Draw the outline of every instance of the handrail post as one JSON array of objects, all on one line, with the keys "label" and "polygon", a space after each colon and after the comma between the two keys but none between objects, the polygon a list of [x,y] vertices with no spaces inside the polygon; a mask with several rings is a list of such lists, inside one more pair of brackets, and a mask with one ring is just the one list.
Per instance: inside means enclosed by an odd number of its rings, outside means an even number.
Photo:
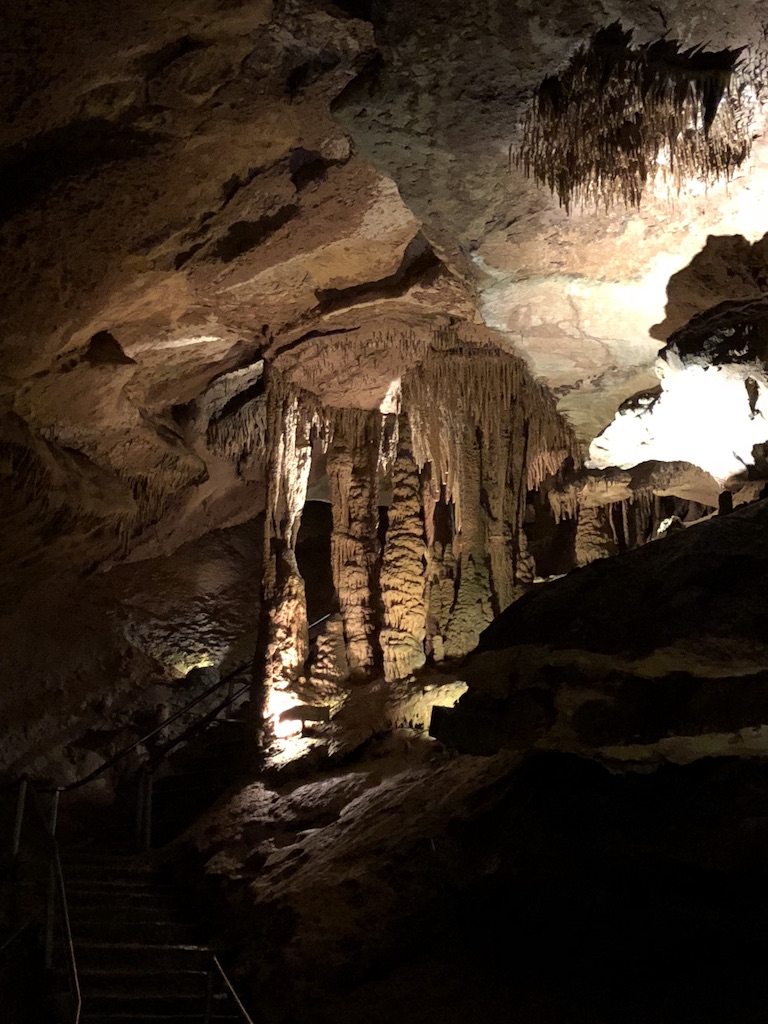
[{"label": "handrail post", "polygon": [[50,814],[50,820],[49,825],[51,837],[55,837],[57,828],[60,793],[60,789],[58,788],[53,791]]},{"label": "handrail post", "polygon": [[203,1020],[203,1024],[211,1024],[213,1007],[214,985],[214,978],[213,969],[207,970],[206,984],[205,1003]]},{"label": "handrail post", "polygon": [[[56,874],[55,858],[52,854],[49,872],[49,878],[46,919],[45,954],[44,962],[47,970],[52,967],[55,920]],[[55,836],[57,826],[60,790],[56,789],[53,793],[50,812],[49,825],[50,834],[52,841]]]},{"label": "handrail post", "polygon": [[153,775],[151,770],[147,770],[144,777],[145,783],[145,790],[143,802],[143,811],[144,817],[142,833],[142,847],[145,851],[150,849],[151,843],[152,808],[153,790]]},{"label": "handrail post", "polygon": [[137,848],[141,846],[143,834],[145,785],[146,766],[143,765],[140,776],[137,791],[137,799],[135,829],[135,837]]},{"label": "handrail post", "polygon": [[12,861],[15,866],[19,853],[22,829],[28,781],[26,776],[23,776],[20,782],[13,836],[13,842]]}]

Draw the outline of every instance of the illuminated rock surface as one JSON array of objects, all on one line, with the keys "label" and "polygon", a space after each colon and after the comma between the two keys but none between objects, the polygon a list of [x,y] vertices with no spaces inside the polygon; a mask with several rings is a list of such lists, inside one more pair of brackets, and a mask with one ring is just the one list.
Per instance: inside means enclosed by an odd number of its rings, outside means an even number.
[{"label": "illuminated rock surface", "polygon": [[[118,5],[7,0],[2,17],[0,76],[0,522],[3,773],[72,780],[205,684],[199,669],[254,663],[246,777],[187,838],[229,912],[222,914],[268,1023],[509,1020],[547,1024],[763,1021],[764,908],[766,698],[765,506],[756,503],[768,478],[766,318],[768,203],[765,0],[529,4],[268,0],[128,0]],[[565,110],[568,145],[602,140],[593,60],[578,99],[535,111],[599,34],[631,32],[631,75],[606,80],[605,96],[618,100],[605,161],[625,184],[599,184],[630,203],[579,204],[590,186],[537,187],[515,156],[539,128],[551,139]],[[731,174],[708,181],[632,128],[668,112],[682,151],[708,163],[707,136],[724,95],[750,152],[712,151]],[[622,123],[643,79],[641,54],[663,54],[649,73],[655,90],[683,80],[682,100],[659,93]]]},{"label": "illuminated rock surface", "polygon": [[[703,756],[762,752],[765,744],[767,650],[761,625],[767,611],[765,590],[767,502],[762,501],[672,535],[621,556],[596,562],[525,596],[504,612],[483,635],[479,647],[457,672],[470,683],[467,695],[435,724],[433,732],[464,749],[489,752],[504,746],[525,747],[537,741],[563,749],[603,748],[603,755],[623,760],[689,760]],[[534,708],[546,708],[547,714],[536,713],[531,730],[520,735],[520,724]]]}]

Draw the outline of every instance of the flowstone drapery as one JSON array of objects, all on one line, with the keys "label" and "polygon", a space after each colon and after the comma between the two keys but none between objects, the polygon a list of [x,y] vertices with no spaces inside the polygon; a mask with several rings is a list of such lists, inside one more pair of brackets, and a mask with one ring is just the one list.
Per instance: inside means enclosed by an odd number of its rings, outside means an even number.
[{"label": "flowstone drapery", "polygon": [[453,331],[444,331],[434,336],[431,355],[404,382],[404,400],[412,425],[415,455],[418,466],[430,465],[431,497],[424,502],[427,521],[442,501],[450,504],[451,514],[442,518],[449,526],[450,537],[439,537],[428,527],[428,596],[431,628],[441,624],[441,635],[431,634],[431,647],[449,657],[460,657],[476,646],[480,633],[519,593],[520,584],[530,582],[533,574],[522,531],[527,494],[577,452],[574,439],[558,415],[552,400],[544,388],[534,383],[520,360],[495,349],[469,346]]},{"label": "flowstone drapery", "polygon": [[[268,449],[269,496],[265,537],[265,572],[258,677],[265,680],[264,706],[273,736],[300,732],[302,719],[321,721],[310,705],[338,706],[347,684],[382,674],[388,683],[407,678],[431,660],[463,656],[476,645],[481,631],[531,582],[534,572],[523,529],[528,493],[576,453],[576,444],[545,389],[534,383],[520,360],[495,348],[467,343],[453,330],[435,333],[416,368],[392,379],[379,409],[322,408],[316,396],[300,391],[275,372],[265,374],[264,410],[253,415]],[[306,492],[313,446],[322,452],[332,512],[331,570],[335,594],[329,617],[310,654],[304,588],[294,552]]]}]

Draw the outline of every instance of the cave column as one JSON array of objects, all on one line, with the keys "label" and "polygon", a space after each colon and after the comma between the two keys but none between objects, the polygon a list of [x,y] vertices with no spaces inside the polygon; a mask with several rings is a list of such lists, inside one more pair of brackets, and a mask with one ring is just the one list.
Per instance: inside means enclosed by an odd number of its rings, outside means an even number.
[{"label": "cave column", "polygon": [[339,610],[342,617],[348,665],[352,676],[364,674],[374,666],[376,659],[376,635],[378,626],[374,594],[377,589],[377,571],[379,558],[377,469],[379,456],[380,414],[356,410],[340,410],[336,416],[333,438],[327,454],[327,474],[330,486],[333,522],[331,548],[333,578]]},{"label": "cave column", "polygon": [[383,554],[380,581],[384,623],[381,635],[384,674],[388,682],[405,678],[424,665],[427,611],[425,604],[425,544],[421,480],[411,449],[410,431],[407,416],[400,415],[397,453],[392,473],[393,497],[389,512],[386,540]]},{"label": "cave column", "polygon": [[451,520],[452,506],[445,499],[444,488],[439,488],[432,477],[433,465],[427,462],[423,470],[423,483],[422,498],[426,547],[425,565],[426,651],[438,663],[445,657],[444,646],[444,637],[455,595],[455,580],[457,569],[457,562],[453,552],[454,537]]},{"label": "cave column", "polygon": [[446,657],[462,657],[477,645],[480,634],[493,619],[491,584],[486,545],[485,516],[482,506],[481,483],[482,474],[481,439],[474,428],[466,413],[462,428],[454,434],[460,444],[458,492],[452,496],[460,514],[457,531],[460,535],[460,550],[455,541],[453,547],[459,561],[456,597],[446,631],[444,648]]},{"label": "cave column", "polygon": [[575,560],[577,566],[584,566],[596,560],[617,554],[619,550],[611,520],[611,507],[604,505],[595,506],[579,505],[577,513],[575,543]]},{"label": "cave column", "polygon": [[309,649],[304,583],[297,566],[295,548],[301,516],[305,501],[311,460],[312,413],[300,406],[298,396],[274,376],[269,383],[268,400],[268,420],[272,442],[269,455],[267,502],[264,541],[265,550],[260,629],[254,675],[254,690],[265,721],[273,736],[284,736],[286,727],[280,716],[298,701],[292,693],[299,681]]}]

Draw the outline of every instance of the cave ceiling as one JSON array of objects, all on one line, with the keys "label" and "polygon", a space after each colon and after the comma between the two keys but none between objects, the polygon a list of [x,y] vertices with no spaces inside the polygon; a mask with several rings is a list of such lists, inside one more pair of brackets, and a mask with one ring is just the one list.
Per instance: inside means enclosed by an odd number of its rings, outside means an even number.
[{"label": "cave ceiling", "polygon": [[399,0],[373,4],[204,0],[168,4],[131,0],[109,11],[90,1],[9,0],[4,9],[0,144],[0,329],[4,351],[0,395],[8,496],[5,535],[11,565],[23,572],[39,563],[42,548],[68,570],[167,552],[208,530],[241,522],[264,506],[263,471],[253,461],[247,472],[205,440],[212,409],[257,386],[263,359],[328,407],[376,408],[437,329],[459,325],[467,337],[517,353],[551,390],[585,451],[625,398],[658,382],[653,364],[663,341],[694,314],[726,298],[753,299],[765,293],[759,240],[764,236],[768,170],[760,87],[753,87],[751,152],[730,180],[670,192],[649,187],[639,206],[576,206],[567,213],[554,194],[527,179],[510,158],[535,89],[602,28],[619,21],[640,46],[669,36],[685,47],[744,49],[748,68],[759,69],[767,14],[762,3],[516,3],[451,2],[414,7]]}]

